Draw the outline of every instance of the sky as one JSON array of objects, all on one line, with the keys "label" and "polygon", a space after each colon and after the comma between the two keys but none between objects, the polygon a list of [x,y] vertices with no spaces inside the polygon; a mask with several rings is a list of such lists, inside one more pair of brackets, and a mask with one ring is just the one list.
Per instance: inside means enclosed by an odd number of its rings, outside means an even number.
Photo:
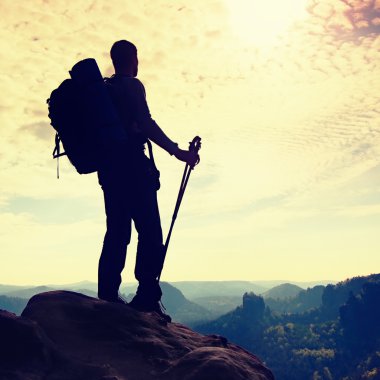
[{"label": "sky", "polygon": [[[84,280],[96,281],[98,261],[105,231],[103,196],[95,174],[80,176],[65,158],[60,160],[60,179],[56,179],[56,162],[52,158],[54,131],[49,124],[46,101],[53,89],[69,76],[68,72],[78,60],[95,57],[104,76],[113,74],[109,51],[114,41],[127,38],[138,46],[139,79],[144,83],[152,116],[171,139],[185,149],[196,134],[202,137],[201,162],[192,173],[173,233],[162,277],[165,281],[201,280],[265,280],[284,279],[293,281],[336,280],[380,272],[380,103],[380,0],[374,0],[173,0],[53,1],[1,0],[0,9],[0,283],[27,284],[69,283]],[[155,157],[161,173],[159,199],[164,237],[168,230],[184,167],[181,163],[156,146]],[[133,281],[136,240],[135,232],[128,251],[123,281]]]}]

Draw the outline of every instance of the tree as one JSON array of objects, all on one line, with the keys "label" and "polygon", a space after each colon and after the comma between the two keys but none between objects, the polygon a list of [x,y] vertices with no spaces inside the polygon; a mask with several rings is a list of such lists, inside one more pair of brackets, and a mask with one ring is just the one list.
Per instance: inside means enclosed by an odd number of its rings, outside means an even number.
[{"label": "tree", "polygon": [[355,296],[351,293],[347,303],[340,308],[340,318],[343,329],[345,339],[350,348],[353,353],[368,352],[380,346],[380,305],[379,301],[380,297],[380,283],[372,283],[370,282],[363,285],[361,293]]}]

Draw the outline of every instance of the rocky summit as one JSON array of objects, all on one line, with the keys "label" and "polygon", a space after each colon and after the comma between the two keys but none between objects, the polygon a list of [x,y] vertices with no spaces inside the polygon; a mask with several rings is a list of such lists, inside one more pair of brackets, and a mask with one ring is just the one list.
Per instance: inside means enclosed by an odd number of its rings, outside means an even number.
[{"label": "rocky summit", "polygon": [[167,323],[156,314],[138,312],[126,305],[106,302],[77,293],[64,291],[50,291],[33,296],[20,317],[5,311],[0,311],[0,380],[173,380],[274,380],[273,375],[257,357],[222,337],[214,335],[206,336],[197,333],[178,323]]}]

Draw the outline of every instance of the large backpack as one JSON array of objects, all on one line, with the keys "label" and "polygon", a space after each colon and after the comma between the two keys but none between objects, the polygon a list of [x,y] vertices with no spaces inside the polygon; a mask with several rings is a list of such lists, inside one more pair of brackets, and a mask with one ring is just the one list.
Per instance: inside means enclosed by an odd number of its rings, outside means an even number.
[{"label": "large backpack", "polygon": [[[53,159],[66,155],[79,174],[86,174],[96,172],[101,164],[103,157],[108,149],[112,149],[112,143],[126,140],[126,133],[119,118],[95,59],[89,58],[77,63],[70,72],[71,79],[65,79],[57,89],[53,90],[47,102],[51,124],[56,131],[55,142],[55,148],[53,152]],[[57,161],[57,175],[59,178],[59,161]],[[61,153],[60,148],[61,141],[65,151]]]}]

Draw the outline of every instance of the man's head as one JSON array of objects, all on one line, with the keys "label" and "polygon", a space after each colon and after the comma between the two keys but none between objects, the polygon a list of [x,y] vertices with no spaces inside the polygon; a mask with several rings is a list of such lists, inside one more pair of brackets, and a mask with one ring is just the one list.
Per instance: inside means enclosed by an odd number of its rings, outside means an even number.
[{"label": "man's head", "polygon": [[131,75],[135,78],[137,76],[138,68],[137,49],[136,46],[132,43],[126,40],[121,40],[114,43],[110,51],[110,54],[116,73],[126,73]]}]

